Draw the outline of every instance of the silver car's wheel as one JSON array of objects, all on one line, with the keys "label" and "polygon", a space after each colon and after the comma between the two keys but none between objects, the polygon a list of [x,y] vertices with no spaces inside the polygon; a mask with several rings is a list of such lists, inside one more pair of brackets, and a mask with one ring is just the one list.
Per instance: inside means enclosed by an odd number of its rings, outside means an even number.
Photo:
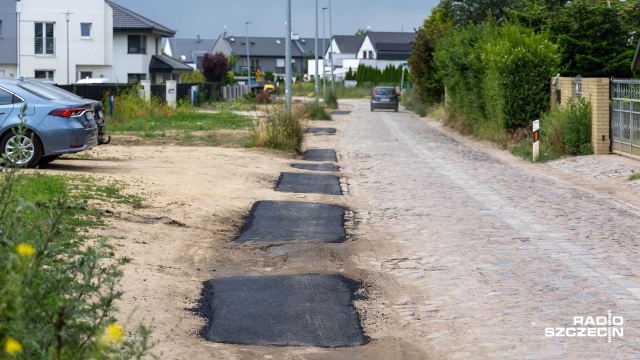
[{"label": "silver car's wheel", "polygon": [[34,167],[39,162],[42,155],[42,147],[38,138],[32,132],[28,131],[23,134],[15,134],[11,133],[6,135],[0,143],[0,150],[3,156],[11,163],[19,166]]}]

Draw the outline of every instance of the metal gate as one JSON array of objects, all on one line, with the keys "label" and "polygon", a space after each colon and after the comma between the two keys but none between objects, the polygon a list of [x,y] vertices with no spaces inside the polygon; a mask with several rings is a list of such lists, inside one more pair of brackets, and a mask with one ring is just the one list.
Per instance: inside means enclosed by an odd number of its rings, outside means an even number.
[{"label": "metal gate", "polygon": [[640,156],[640,79],[611,79],[611,116],[610,125],[611,151],[618,153],[631,154],[629,155]]}]

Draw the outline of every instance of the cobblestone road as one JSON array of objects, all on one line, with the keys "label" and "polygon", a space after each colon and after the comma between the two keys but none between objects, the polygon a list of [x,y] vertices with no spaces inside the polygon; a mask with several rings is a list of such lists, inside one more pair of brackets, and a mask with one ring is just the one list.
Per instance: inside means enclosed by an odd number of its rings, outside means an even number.
[{"label": "cobblestone road", "polygon": [[[554,358],[623,359],[640,359],[639,323],[640,315],[640,242],[639,211],[606,195],[588,191],[534,172],[531,168],[508,162],[455,140],[421,119],[406,113],[368,112],[368,103],[353,101],[354,111],[341,131],[345,133],[340,150],[352,195],[367,203],[367,209],[361,209],[365,234],[382,234],[395,250],[393,256],[375,249],[356,256],[362,267],[392,275],[407,290],[390,306],[406,320],[421,346],[428,348],[435,358],[468,359],[550,359]],[[613,337],[609,344],[607,337],[546,337],[545,328],[573,327],[574,316],[607,317],[609,312],[624,318],[623,337]],[[594,177],[608,175],[606,162],[598,161]],[[552,166],[572,171],[585,171],[583,166],[559,163]],[[614,173],[629,173],[630,168],[613,168]]]}]

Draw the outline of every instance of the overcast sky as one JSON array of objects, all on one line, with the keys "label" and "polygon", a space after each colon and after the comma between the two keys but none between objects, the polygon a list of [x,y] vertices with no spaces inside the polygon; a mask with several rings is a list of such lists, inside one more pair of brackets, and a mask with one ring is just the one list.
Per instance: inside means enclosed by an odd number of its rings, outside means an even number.
[{"label": "overcast sky", "polygon": [[[175,38],[194,38],[199,34],[202,38],[215,39],[223,32],[225,24],[229,35],[245,35],[245,23],[249,20],[249,36],[285,36],[286,0],[151,0],[113,0],[114,2],[163,25],[177,31]],[[352,35],[359,29],[369,28],[373,31],[412,31],[420,26],[440,0],[332,0],[332,25],[334,35]],[[313,38],[315,34],[315,0],[292,0],[292,31],[300,36]],[[318,33],[322,37],[322,7],[329,7],[329,0],[318,0],[319,16]],[[325,36],[329,38],[329,11],[325,12]]]}]

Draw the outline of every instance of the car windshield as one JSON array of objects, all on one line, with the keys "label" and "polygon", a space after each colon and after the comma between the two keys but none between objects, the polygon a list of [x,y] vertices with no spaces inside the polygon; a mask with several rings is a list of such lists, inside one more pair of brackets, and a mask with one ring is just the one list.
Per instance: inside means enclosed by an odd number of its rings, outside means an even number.
[{"label": "car windshield", "polygon": [[25,81],[18,84],[18,86],[40,97],[51,100],[74,99],[78,99],[80,98],[76,95],[68,92],[64,90],[58,88],[52,85],[47,84],[37,81]]},{"label": "car windshield", "polygon": [[393,95],[394,93],[394,89],[392,88],[377,88],[376,91],[376,95]]}]

